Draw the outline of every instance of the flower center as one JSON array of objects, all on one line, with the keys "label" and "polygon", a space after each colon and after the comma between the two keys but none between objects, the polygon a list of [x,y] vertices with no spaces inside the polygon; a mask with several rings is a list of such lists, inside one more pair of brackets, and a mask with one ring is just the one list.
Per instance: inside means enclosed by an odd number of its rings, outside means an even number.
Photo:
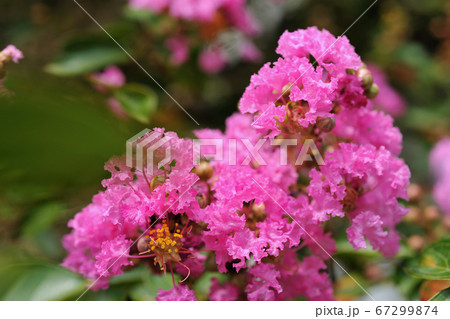
[{"label": "flower center", "polygon": [[183,245],[181,241],[183,237],[181,230],[177,228],[179,224],[175,222],[175,228],[174,232],[171,232],[167,223],[167,220],[163,220],[161,228],[152,230],[145,237],[149,239],[148,246],[153,255],[155,253],[154,263],[156,266],[157,262],[163,271],[165,268],[165,264],[169,261],[174,261],[178,262],[182,259],[179,254],[179,250]]}]

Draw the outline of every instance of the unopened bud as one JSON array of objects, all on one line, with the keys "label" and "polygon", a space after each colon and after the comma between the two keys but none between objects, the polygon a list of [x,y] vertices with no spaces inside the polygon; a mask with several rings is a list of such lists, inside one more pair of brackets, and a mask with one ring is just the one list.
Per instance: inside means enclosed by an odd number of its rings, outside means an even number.
[{"label": "unopened bud", "polygon": [[284,85],[281,92],[282,95],[290,94],[292,85],[293,84],[289,83],[285,85]]},{"label": "unopened bud", "polygon": [[197,195],[196,198],[199,204],[200,208],[205,208],[208,204],[208,200],[206,195],[204,194],[200,194],[202,195]]},{"label": "unopened bud", "polygon": [[367,98],[371,99],[375,98],[378,94],[379,93],[379,89],[378,85],[374,83],[366,92],[366,94]]},{"label": "unopened bud", "polygon": [[335,119],[331,117],[319,117],[316,122],[316,124],[317,128],[321,130],[323,132],[330,132],[335,126]]},{"label": "unopened bud", "polygon": [[252,207],[252,212],[255,219],[255,220],[259,222],[264,221],[267,216],[267,214],[265,211],[265,204],[263,203],[259,203],[261,204],[253,204]]},{"label": "unopened bud", "polygon": [[151,180],[150,185],[151,191],[152,191],[157,187],[160,185],[164,184],[165,180],[165,178],[161,176],[156,176]]},{"label": "unopened bud", "polygon": [[149,246],[150,238],[145,236],[142,236],[138,241],[136,246],[138,251],[140,252],[144,252],[149,250]]},{"label": "unopened bud", "polygon": [[434,221],[440,218],[440,214],[439,210],[437,206],[429,206],[425,208],[424,212],[424,216],[427,221]]},{"label": "unopened bud", "polygon": [[421,213],[419,207],[415,206],[411,206],[410,209],[409,213],[404,217],[405,221],[416,223],[420,221]]},{"label": "unopened bud", "polygon": [[208,181],[213,175],[213,168],[210,164],[210,163],[206,161],[202,161],[195,169],[195,173],[199,176],[200,179],[204,181]]},{"label": "unopened bud", "polygon": [[421,186],[417,184],[413,183],[414,184],[409,185],[407,189],[409,199],[411,200],[409,201],[417,201],[421,199],[423,195],[423,190]]},{"label": "unopened bud", "polygon": [[357,72],[357,77],[361,79],[363,86],[364,89],[368,89],[372,86],[373,82],[373,76],[371,71],[366,68],[360,68]]},{"label": "unopened bud", "polygon": [[407,242],[408,246],[415,250],[419,250],[424,247],[425,243],[425,241],[422,236],[416,235],[411,235],[407,240]]}]

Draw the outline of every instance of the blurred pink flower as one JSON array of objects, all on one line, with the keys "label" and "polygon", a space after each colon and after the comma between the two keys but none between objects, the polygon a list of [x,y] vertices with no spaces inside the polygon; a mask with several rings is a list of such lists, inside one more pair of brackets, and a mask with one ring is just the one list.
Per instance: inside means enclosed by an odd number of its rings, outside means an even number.
[{"label": "blurred pink flower", "polygon": [[[24,58],[23,53],[19,50],[13,45],[8,45],[4,50],[0,52],[0,59],[2,54],[12,60],[13,62],[18,63],[20,59],[22,59]],[[0,61],[1,63],[1,58]]]},{"label": "blurred pink flower", "polygon": [[406,103],[404,99],[390,86],[388,80],[386,76],[381,69],[376,66],[372,64],[368,64],[367,67],[372,73],[374,82],[378,85],[379,89],[379,93],[375,99],[373,100],[374,106],[395,117],[401,116],[405,112],[406,108]]},{"label": "blurred pink flower", "polygon": [[430,158],[429,160],[431,169],[436,180],[433,190],[434,199],[435,199],[437,203],[445,213],[450,215],[450,160],[450,137],[445,137],[438,142],[433,148],[430,154]]},{"label": "blurred pink flower", "polygon": [[115,66],[110,66],[105,69],[104,72],[94,73],[91,75],[91,79],[93,80],[95,88],[102,92],[106,91],[110,88],[120,88],[125,84],[126,80],[125,76],[119,68]]},{"label": "blurred pink flower", "polygon": [[258,62],[261,60],[262,56],[261,52],[252,42],[248,41],[243,41],[240,46],[239,49],[240,56],[241,56],[243,60],[251,62]]},{"label": "blurred pink flower", "polygon": [[189,49],[190,51],[189,44],[189,39],[183,36],[175,36],[170,38],[166,41],[166,45],[168,49],[172,52],[171,58],[171,62],[175,65],[180,65],[184,63],[189,57]]},{"label": "blurred pink flower", "polygon": [[125,112],[120,103],[116,98],[115,98],[112,97],[107,100],[107,103],[111,111],[116,115],[124,119],[129,118],[128,114]]},{"label": "blurred pink flower", "polygon": [[129,0],[130,5],[135,8],[138,9],[146,9],[157,12],[161,12],[168,6],[171,1],[172,0]]},{"label": "blurred pink flower", "polygon": [[211,74],[217,73],[223,69],[224,69],[227,64],[226,58],[223,51],[218,47],[211,47],[206,49],[201,52],[199,58],[199,62],[200,68],[205,72]]}]

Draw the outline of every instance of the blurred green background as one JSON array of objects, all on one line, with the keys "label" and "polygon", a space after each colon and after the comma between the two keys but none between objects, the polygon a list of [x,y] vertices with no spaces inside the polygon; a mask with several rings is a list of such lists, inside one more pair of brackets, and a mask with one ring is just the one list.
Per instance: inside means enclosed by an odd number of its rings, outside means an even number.
[{"label": "blurred green background", "polygon": [[[40,299],[61,300],[77,298],[84,289],[86,281],[59,266],[65,254],[60,242],[62,235],[68,232],[67,221],[84,206],[100,188],[100,182],[104,177],[103,164],[110,156],[124,153],[126,140],[144,128],[162,127],[176,131],[181,137],[192,136],[192,129],[211,127],[223,128],[225,119],[236,110],[237,103],[252,76],[263,64],[239,63],[214,76],[203,75],[192,62],[177,69],[162,64],[159,54],[161,45],[148,41],[145,31],[149,26],[145,18],[133,16],[126,8],[126,1],[79,1],[142,65],[200,123],[199,127],[176,106],[170,98],[129,59],[117,47],[72,0],[0,0],[0,49],[11,43],[24,52],[25,58],[17,65],[10,65],[5,85],[13,94],[0,100],[0,299]],[[432,145],[441,137],[450,134],[450,2],[443,0],[379,0],[346,34],[364,60],[377,64],[386,72],[391,83],[408,102],[408,113],[395,121],[404,134],[404,157],[412,170],[413,180],[428,190],[432,185],[428,169],[427,156]],[[72,50],[87,50],[88,60],[96,58],[90,49],[99,47],[112,51],[112,61],[118,61],[129,81],[145,84],[159,97],[159,103],[147,124],[118,118],[110,112],[102,95],[94,90],[83,75],[59,77],[48,72],[48,64],[69,60]],[[263,62],[275,60],[277,40],[283,31],[315,25],[340,36],[372,2],[364,0],[302,0],[289,2],[289,9],[284,11],[278,23],[256,40],[264,55]],[[139,268],[112,281],[112,289],[102,292],[88,292],[83,299],[114,300],[132,299],[141,300],[153,298],[157,287],[167,285],[166,278],[156,278]],[[418,286],[415,281],[404,289],[405,295],[417,297],[412,291]],[[103,54],[97,66],[99,70],[108,64],[107,55]],[[83,67],[83,59],[77,67]]]}]

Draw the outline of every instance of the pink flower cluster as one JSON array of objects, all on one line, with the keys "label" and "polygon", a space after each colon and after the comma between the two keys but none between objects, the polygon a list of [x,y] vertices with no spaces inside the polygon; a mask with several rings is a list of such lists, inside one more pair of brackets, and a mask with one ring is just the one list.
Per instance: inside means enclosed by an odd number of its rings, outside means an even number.
[{"label": "pink flower cluster", "polygon": [[6,69],[6,65],[12,62],[17,63],[24,57],[22,52],[19,50],[13,45],[8,45],[6,48],[1,51],[0,52],[0,93],[1,95],[2,91],[8,91],[3,87],[3,83],[6,77],[7,73]]},{"label": "pink flower cluster", "polygon": [[[248,9],[246,0],[129,0],[130,6],[136,9],[147,10],[176,20],[178,25],[163,36],[167,38],[165,45],[172,52],[170,60],[173,65],[181,65],[188,60],[192,51],[200,46],[200,53],[198,57],[198,64],[205,73],[217,73],[227,66],[234,59],[236,54],[240,59],[252,62],[259,61],[261,53],[250,39],[258,34],[260,29],[259,24]],[[227,49],[227,44],[220,39],[222,34],[229,31],[237,32],[239,37],[233,41],[232,45],[236,45],[236,52],[230,53]],[[184,32],[193,27],[197,32]]]},{"label": "pink flower cluster", "polygon": [[15,63],[17,63],[24,57],[22,52],[19,50],[13,45],[8,45],[4,50],[0,52],[0,59],[1,63],[5,63],[12,61]]},{"label": "pink flower cluster", "polygon": [[[126,165],[125,158],[119,157],[114,157],[105,164],[105,169],[111,173],[111,177],[101,183],[106,189],[95,195],[91,204],[86,207],[69,222],[69,227],[73,228],[73,232],[63,238],[63,243],[69,254],[63,263],[64,266],[79,273],[95,282],[94,288],[104,288],[108,286],[107,278],[123,273],[123,267],[131,265],[142,256],[130,256],[138,251],[138,246],[143,244],[139,241],[141,234],[163,228],[159,221],[167,219],[170,215],[172,220],[186,218],[186,224],[199,213],[199,204],[196,198],[197,191],[191,187],[198,180],[198,176],[191,172],[193,168],[191,157],[192,143],[187,140],[179,139],[175,133],[165,132],[161,129],[155,129],[154,133],[158,134],[158,140],[164,136],[170,138],[169,142],[155,153],[155,157],[164,156],[165,149],[170,147],[172,153],[177,160],[162,167],[155,167],[151,173],[145,169],[141,171],[132,169]],[[184,246],[197,245],[196,243],[189,243]],[[149,148],[156,142],[148,144]],[[160,265],[164,270],[165,263]]]},{"label": "pink flower cluster", "polygon": [[450,154],[450,137],[445,137],[436,144],[432,150],[430,154],[430,164],[433,175],[435,176],[436,182],[434,186],[433,193],[435,199],[438,204],[445,213],[450,215],[450,198],[448,195],[450,191],[450,160],[449,162]]},{"label": "pink flower cluster", "polygon": [[[225,131],[205,129],[194,132],[201,142],[212,140],[222,141],[223,149],[220,156],[210,144],[198,149],[192,140],[178,138],[176,134],[159,129],[154,130],[158,135],[149,142],[137,157],[160,145],[151,155],[152,163],[160,163],[170,147],[172,160],[161,166],[129,168],[123,158],[112,158],[105,166],[112,176],[101,184],[106,188],[94,197],[93,202],[68,222],[73,231],[63,239],[69,254],[63,264],[95,282],[95,288],[107,288],[107,279],[137,264],[145,264],[154,274],[171,271],[174,288],[159,292],[157,300],[195,300],[194,282],[206,271],[216,270],[227,275],[224,281],[213,277],[208,298],[212,300],[289,300],[301,296],[310,300],[333,300],[332,284],[327,272],[326,262],[336,250],[333,234],[324,231],[324,224],[338,218],[347,218],[350,224],[346,231],[349,241],[355,249],[367,248],[366,239],[374,249],[391,258],[399,248],[399,236],[394,228],[407,212],[397,199],[407,200],[406,188],[410,177],[409,169],[398,156],[401,150],[402,137],[389,115],[371,108],[369,100],[377,89],[369,72],[345,37],[337,39],[326,31],[311,28],[291,33],[287,32],[280,38],[278,51],[283,57],[273,64],[267,64],[253,77],[240,102],[240,112],[251,114],[235,114],[227,119]],[[323,164],[309,160],[301,164],[291,160],[301,153],[300,145],[279,148],[287,139],[298,141],[312,140],[324,158]],[[287,163],[281,161],[283,150],[287,153]],[[135,142],[141,145],[150,133]],[[183,279],[176,283],[176,273]],[[203,159],[199,162],[192,162],[198,156]]]}]

